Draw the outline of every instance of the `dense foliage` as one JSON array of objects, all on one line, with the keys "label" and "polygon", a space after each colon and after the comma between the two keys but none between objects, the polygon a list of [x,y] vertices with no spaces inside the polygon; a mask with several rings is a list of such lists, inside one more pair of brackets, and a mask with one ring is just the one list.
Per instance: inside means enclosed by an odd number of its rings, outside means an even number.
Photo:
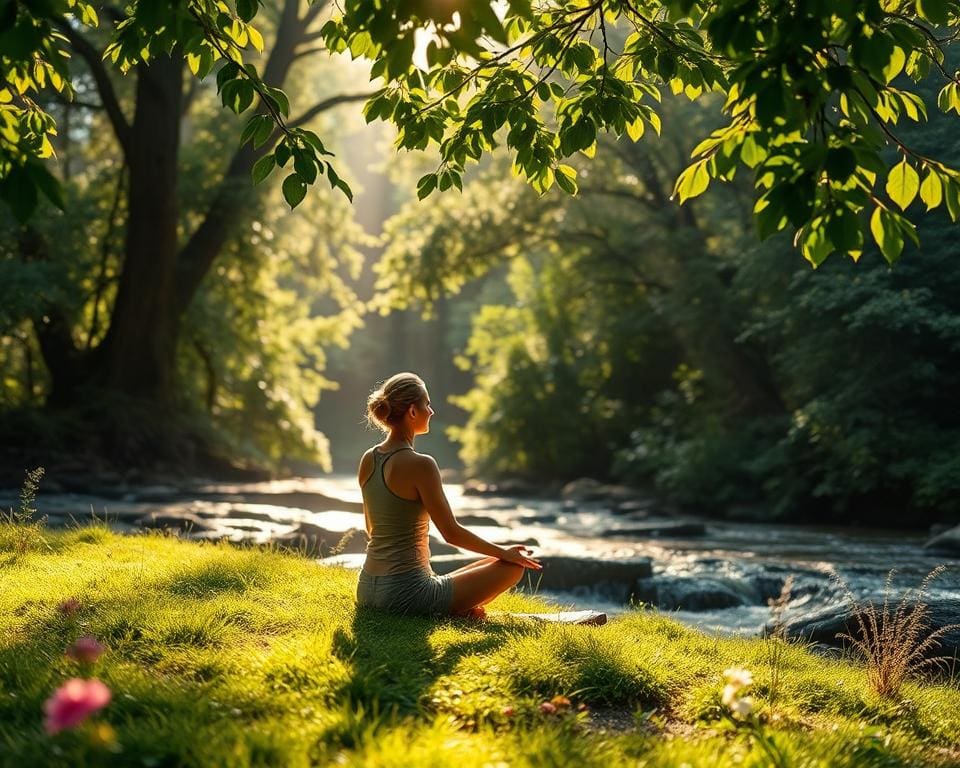
[{"label": "dense foliage", "polygon": [[[858,264],[834,260],[814,272],[789,257],[790,244],[781,236],[758,247],[747,222],[751,190],[741,181],[723,198],[705,197],[679,209],[669,202],[669,184],[689,145],[672,130],[655,144],[601,143],[597,159],[582,166],[580,199],[540,198],[505,178],[503,165],[492,164],[478,183],[465,185],[465,206],[444,197],[426,212],[414,207],[391,222],[394,243],[381,262],[381,290],[397,305],[422,306],[488,272],[494,264],[509,264],[511,294],[479,307],[461,363],[475,375],[475,386],[456,402],[469,412],[465,427],[453,430],[473,471],[561,481],[585,474],[651,484],[680,503],[709,511],[754,516],[917,524],[955,516],[960,479],[956,458],[960,435],[949,395],[957,385],[960,310],[951,223],[935,213],[922,220],[926,246],[915,258],[890,270],[876,249],[869,249]],[[709,126],[715,112],[669,98],[662,107],[666,126]],[[952,156],[946,120],[915,140]]]},{"label": "dense foliage", "polygon": [[[77,57],[62,86],[75,94],[74,100],[43,96],[35,106],[56,117],[62,131],[48,140],[60,156],[56,169],[62,213],[44,201],[24,225],[25,207],[0,211],[0,409],[4,442],[43,461],[63,452],[106,456],[126,466],[167,458],[184,465],[210,454],[252,459],[262,466],[304,458],[329,466],[327,440],[316,429],[312,410],[322,390],[336,386],[323,375],[326,349],[345,342],[359,322],[359,305],[350,285],[361,264],[356,246],[365,239],[341,195],[319,194],[291,214],[276,195],[251,192],[248,176],[260,157],[283,141],[281,133],[240,147],[244,125],[222,113],[216,83],[181,80],[198,63],[181,50],[159,53],[120,78],[104,67],[114,45],[106,35],[70,24],[57,39]],[[342,67],[326,58],[319,66],[310,27],[323,5],[304,13],[296,0],[272,3],[260,18],[273,47],[265,63],[272,76],[313,104],[295,117],[297,128],[320,127],[327,109],[360,96],[336,92],[347,80]],[[329,139],[336,142],[345,132],[326,122]],[[264,101],[258,107],[260,118],[270,110]]]},{"label": "dense foliage", "polygon": [[[418,182],[419,196],[461,185],[465,165],[505,139],[517,171],[542,193],[555,183],[570,194],[577,190],[576,169],[563,161],[579,152],[592,156],[601,130],[637,139],[662,125],[657,105],[663,86],[694,99],[714,91],[725,94],[728,123],[701,140],[673,189],[681,202],[701,194],[713,179],[729,181],[743,165],[753,173],[756,200],[752,211],[763,237],[790,227],[806,258],[816,266],[835,250],[859,258],[868,230],[887,261],[897,260],[907,239],[916,240],[915,226],[902,214],[919,195],[929,210],[944,205],[955,222],[960,215],[960,170],[906,145],[896,133],[899,120],[925,120],[928,106],[914,85],[934,73],[944,81],[936,100],[939,110],[960,112],[960,76],[944,67],[944,49],[954,38],[960,11],[958,0],[873,0],[867,3],[788,0],[737,2],[566,0],[533,5],[527,0],[511,0],[497,10],[488,2],[420,3],[350,0],[323,28],[328,47],[368,58],[386,86],[366,105],[368,119],[391,119],[400,127],[399,147],[423,149],[433,142],[440,147],[441,166]],[[263,37],[251,23],[259,12],[259,0],[181,0],[173,4],[139,0],[115,17],[114,39],[103,54],[126,72],[176,49],[196,77],[205,77],[219,61],[216,82],[223,105],[238,114],[255,107],[241,141],[268,147],[251,171],[255,182],[289,163],[282,193],[294,207],[322,174],[350,196],[318,134],[289,121],[289,99],[244,56],[248,50],[263,50]],[[21,219],[31,214],[39,189],[58,202],[56,181],[36,159],[50,156],[54,121],[31,97],[46,86],[70,94],[64,46],[76,24],[97,25],[95,8],[82,0],[4,1],[0,15],[5,86],[0,94],[3,128],[0,159],[0,192]],[[887,146],[898,148],[896,158],[882,154]]]}]

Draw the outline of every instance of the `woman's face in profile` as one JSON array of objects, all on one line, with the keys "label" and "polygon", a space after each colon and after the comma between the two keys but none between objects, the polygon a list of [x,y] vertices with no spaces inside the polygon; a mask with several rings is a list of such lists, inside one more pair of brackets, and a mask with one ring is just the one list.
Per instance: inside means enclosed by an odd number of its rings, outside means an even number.
[{"label": "woman's face in profile", "polygon": [[429,432],[429,428],[430,420],[434,414],[431,404],[429,393],[425,391],[424,397],[420,405],[415,408],[414,425],[414,434],[425,434]]}]

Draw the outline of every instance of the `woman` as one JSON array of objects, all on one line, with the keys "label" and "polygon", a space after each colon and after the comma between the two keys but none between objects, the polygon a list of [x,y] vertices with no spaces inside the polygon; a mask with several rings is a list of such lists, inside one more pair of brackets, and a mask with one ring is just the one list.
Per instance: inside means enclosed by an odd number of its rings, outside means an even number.
[{"label": "woman", "polygon": [[[500,547],[468,531],[456,521],[443,490],[439,469],[433,457],[413,451],[415,436],[427,433],[433,412],[424,382],[413,373],[400,373],[391,377],[367,398],[368,421],[385,432],[385,439],[362,455],[358,473],[369,540],[357,590],[358,604],[390,609],[398,612],[483,617],[483,606],[519,581],[525,569],[540,570],[542,564],[526,555],[531,551],[522,546]],[[431,519],[447,543],[488,556],[444,576],[434,574],[429,563],[428,530]]]}]

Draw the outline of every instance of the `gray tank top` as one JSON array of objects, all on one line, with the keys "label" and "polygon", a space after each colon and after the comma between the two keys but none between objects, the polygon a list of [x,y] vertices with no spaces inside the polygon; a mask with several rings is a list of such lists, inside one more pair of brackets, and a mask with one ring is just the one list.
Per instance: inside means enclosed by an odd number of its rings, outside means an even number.
[{"label": "gray tank top", "polygon": [[361,487],[362,496],[371,521],[372,534],[366,550],[366,557],[363,570],[372,575],[382,575],[406,572],[418,568],[429,568],[429,549],[428,540],[429,516],[421,501],[402,498],[389,489],[384,478],[384,465],[395,453],[411,448],[403,447],[384,455],[374,448],[372,452],[374,466],[372,474]]}]

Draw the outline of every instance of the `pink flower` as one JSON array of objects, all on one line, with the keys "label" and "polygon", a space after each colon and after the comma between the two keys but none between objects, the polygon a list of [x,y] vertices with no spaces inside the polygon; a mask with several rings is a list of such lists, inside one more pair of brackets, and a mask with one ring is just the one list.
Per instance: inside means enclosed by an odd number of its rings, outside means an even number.
[{"label": "pink flower", "polygon": [[502,709],[502,715],[509,717],[513,717],[515,713],[515,708],[511,706],[507,706]]},{"label": "pink flower", "polygon": [[72,597],[65,600],[58,604],[57,609],[62,615],[69,617],[73,616],[80,609],[80,603],[78,599]]},{"label": "pink flower", "polygon": [[72,728],[84,721],[87,717],[103,708],[110,702],[111,693],[108,687],[97,679],[87,680],[74,678],[67,681],[51,695],[44,705],[45,716],[44,725],[47,732],[52,735],[66,729]]},{"label": "pink flower", "polygon": [[540,704],[539,708],[542,713],[551,715],[557,713],[557,708],[554,704],[549,701],[545,701]]},{"label": "pink flower", "polygon": [[92,664],[104,653],[105,647],[92,636],[87,635],[81,637],[66,649],[66,655],[77,662]]}]

